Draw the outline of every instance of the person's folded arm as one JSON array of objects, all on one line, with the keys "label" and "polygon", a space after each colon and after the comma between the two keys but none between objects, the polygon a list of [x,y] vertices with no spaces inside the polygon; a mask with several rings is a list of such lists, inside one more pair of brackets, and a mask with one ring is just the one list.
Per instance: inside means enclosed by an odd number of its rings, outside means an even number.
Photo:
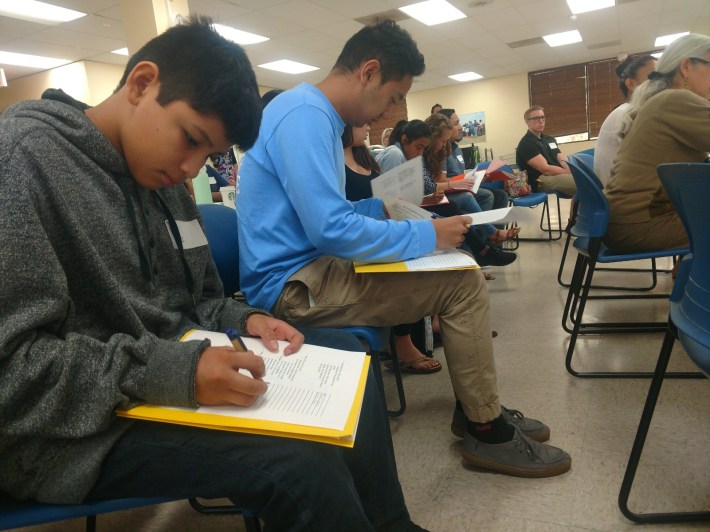
[{"label": "person's folded arm", "polygon": [[530,159],[525,163],[538,171],[543,175],[556,175],[569,173],[569,170],[558,166],[548,164],[544,156],[540,154]]}]

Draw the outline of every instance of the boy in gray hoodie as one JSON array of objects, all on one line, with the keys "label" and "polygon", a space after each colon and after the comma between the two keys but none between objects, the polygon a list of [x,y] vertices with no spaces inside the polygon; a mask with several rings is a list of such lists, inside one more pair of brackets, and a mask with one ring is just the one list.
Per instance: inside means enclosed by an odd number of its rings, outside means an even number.
[{"label": "boy in gray hoodie", "polygon": [[[115,93],[93,109],[56,90],[47,91],[41,100],[21,102],[7,109],[0,119],[0,485],[0,490],[19,499],[64,503],[123,497],[229,497],[239,506],[257,512],[273,529],[366,530],[418,530],[410,521],[396,473],[387,424],[374,380],[370,374],[355,449],[347,450],[311,442],[200,429],[116,418],[115,410],[143,403],[189,407],[224,404],[249,405],[265,391],[263,361],[252,353],[178,340],[190,328],[213,330],[233,329],[260,338],[269,349],[277,339],[290,341],[289,352],[297,350],[305,339],[299,331],[264,312],[226,298],[202,230],[199,212],[182,183],[196,175],[209,155],[224,152],[235,144],[246,150],[256,141],[262,111],[255,76],[242,48],[220,37],[205,20],[196,18],[153,39],[131,58]],[[306,331],[307,341],[357,350],[357,341],[338,332]],[[249,370],[251,377],[238,373],[239,368]]]}]

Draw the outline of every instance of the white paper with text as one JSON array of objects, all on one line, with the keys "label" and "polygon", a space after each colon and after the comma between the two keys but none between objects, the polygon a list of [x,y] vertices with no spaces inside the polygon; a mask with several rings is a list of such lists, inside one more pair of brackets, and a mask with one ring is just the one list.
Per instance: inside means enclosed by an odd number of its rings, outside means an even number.
[{"label": "white paper with text", "polygon": [[[306,344],[295,354],[283,356],[283,350],[289,343],[279,341],[279,353],[268,352],[259,339],[241,337],[246,347],[265,360],[266,374],[263,380],[269,384],[268,390],[252,406],[243,408],[232,406],[219,407],[201,406],[197,409],[184,409],[199,413],[214,414],[250,419],[315,426],[340,430],[344,428],[352,407],[364,363],[365,353],[344,351]],[[206,338],[211,340],[212,346],[232,346],[226,334],[203,331],[195,331],[183,341]],[[239,371],[250,376],[244,369]]]},{"label": "white paper with text", "polygon": [[421,155],[406,162],[379,176],[370,182],[372,191],[374,197],[382,198],[385,196],[395,197],[416,205],[420,203],[424,195],[424,184],[423,165]]},{"label": "white paper with text", "polygon": [[418,258],[405,261],[405,264],[410,271],[433,271],[468,268],[477,266],[475,259],[469,255],[462,253],[456,249],[448,249],[444,250],[438,250],[424,256]]}]

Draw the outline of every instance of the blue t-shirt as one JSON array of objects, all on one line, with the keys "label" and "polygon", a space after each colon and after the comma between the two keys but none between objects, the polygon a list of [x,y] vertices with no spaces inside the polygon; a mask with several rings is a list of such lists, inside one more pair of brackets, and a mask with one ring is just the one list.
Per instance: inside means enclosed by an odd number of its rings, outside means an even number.
[{"label": "blue t-shirt", "polygon": [[435,250],[436,237],[433,225],[427,220],[397,222],[385,219],[381,200],[372,198],[352,203],[345,198],[345,179],[343,149],[341,137],[345,124],[324,94],[314,86],[304,83],[282,94],[265,108],[257,143],[246,153],[239,174],[237,204],[239,231],[241,289],[252,306],[273,309],[288,278],[302,267],[323,255],[330,255],[349,260],[373,262],[387,262],[411,259]]},{"label": "blue t-shirt", "polygon": [[389,146],[375,156],[376,161],[380,167],[382,174],[392,169],[405,163],[407,160],[400,143],[396,143],[393,145]]},{"label": "blue t-shirt", "polygon": [[465,163],[462,150],[457,143],[451,143],[451,152],[446,161],[446,170],[448,178],[465,173]]}]

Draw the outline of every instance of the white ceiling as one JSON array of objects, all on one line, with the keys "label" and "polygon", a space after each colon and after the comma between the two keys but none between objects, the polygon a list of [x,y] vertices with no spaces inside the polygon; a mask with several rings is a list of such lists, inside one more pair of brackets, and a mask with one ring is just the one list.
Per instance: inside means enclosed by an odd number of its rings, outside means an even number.
[{"label": "white ceiling", "polygon": [[[429,27],[411,18],[399,23],[412,33],[425,57],[427,69],[411,89],[416,91],[457,84],[447,76],[471,70],[490,78],[613,57],[623,54],[651,50],[656,36],[687,31],[710,34],[710,0],[617,0],[616,7],[578,15],[573,21],[566,0],[448,0],[466,14],[468,18]],[[355,20],[407,5],[417,0],[188,0],[190,12],[209,15],[217,22],[269,37],[269,41],[245,47],[254,67],[260,85],[275,88],[289,88],[302,81],[317,82],[329,71],[346,40],[363,25]],[[119,0],[43,0],[57,5],[88,13],[86,17],[58,25],[44,25],[0,16],[0,50],[69,59],[125,64],[126,57],[114,55],[109,51],[126,46]],[[506,44],[578,28],[583,38],[581,43],[551,49],[545,43],[514,49]],[[321,70],[299,75],[282,74],[259,68],[255,65],[286,58],[316,66]],[[5,70],[8,80],[32,74],[39,70],[0,64]]]}]

